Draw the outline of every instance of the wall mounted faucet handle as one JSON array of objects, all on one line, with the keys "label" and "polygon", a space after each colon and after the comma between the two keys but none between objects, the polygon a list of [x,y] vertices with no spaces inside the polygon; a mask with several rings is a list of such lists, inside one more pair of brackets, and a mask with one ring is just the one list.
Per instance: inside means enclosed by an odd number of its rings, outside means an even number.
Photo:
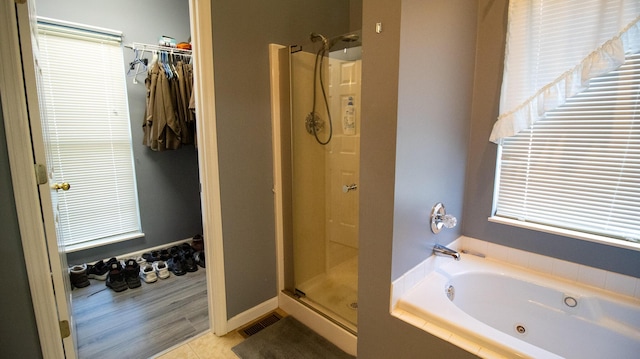
[{"label": "wall mounted faucet handle", "polygon": [[447,214],[442,217],[441,221],[445,228],[452,228],[456,226],[457,224],[457,218],[452,215]]},{"label": "wall mounted faucet handle", "polygon": [[440,232],[443,227],[450,228],[454,228],[457,224],[457,220],[454,216],[446,214],[446,211],[444,206],[440,201],[433,206],[430,217],[431,223],[431,228],[432,232],[436,234]]}]

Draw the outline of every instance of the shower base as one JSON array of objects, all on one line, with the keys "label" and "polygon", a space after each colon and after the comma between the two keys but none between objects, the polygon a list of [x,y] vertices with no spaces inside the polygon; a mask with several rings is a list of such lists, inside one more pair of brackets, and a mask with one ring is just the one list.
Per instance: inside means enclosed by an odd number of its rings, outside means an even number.
[{"label": "shower base", "polygon": [[357,303],[358,297],[357,288],[358,274],[357,276],[358,261],[358,257],[353,257],[330,269],[327,273],[317,276],[310,280],[300,285],[296,288],[305,293],[304,297],[298,298],[302,301],[336,321],[354,333],[357,333]]}]

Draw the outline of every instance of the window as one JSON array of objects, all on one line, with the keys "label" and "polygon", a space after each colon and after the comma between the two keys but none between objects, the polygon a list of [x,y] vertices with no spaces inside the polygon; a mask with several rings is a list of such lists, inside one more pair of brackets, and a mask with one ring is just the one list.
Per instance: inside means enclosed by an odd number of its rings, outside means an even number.
[{"label": "window", "polygon": [[59,210],[59,223],[68,251],[86,248],[142,236],[139,215],[133,158],[121,38],[116,32],[93,28],[80,28],[74,25],[40,19],[38,40],[40,53],[38,57],[42,76],[41,95],[45,110],[43,123],[46,145],[51,152],[50,166],[55,170],[57,180],[71,183],[71,190],[58,192]]},{"label": "window", "polygon": [[[576,66],[548,70],[566,59],[550,61],[549,56],[565,57],[568,41],[559,41],[558,28],[572,29],[571,22],[559,27],[559,21],[551,21],[557,9],[541,9],[530,4],[538,1],[513,1],[530,5],[526,11],[535,11],[535,15],[520,15],[520,22],[515,24],[511,16],[519,14],[516,8],[510,7],[510,32],[515,25],[536,29],[540,36],[524,36],[518,39],[525,46],[536,47],[537,58],[519,59],[544,69],[539,72],[524,70],[522,65],[509,64],[509,48],[512,44],[507,40],[507,55],[505,59],[505,77],[501,102],[501,114],[492,134],[492,140],[499,143],[494,209],[492,220],[629,248],[640,249],[640,30],[638,23],[639,5],[629,2],[632,20],[622,19],[621,25],[611,25],[611,40],[604,43],[595,41],[599,46],[578,57]],[[596,25],[584,25],[584,18],[564,8],[563,15],[580,20],[586,33]],[[513,100],[513,93],[505,95],[506,89],[517,92],[535,82],[534,88],[518,94],[524,101]],[[544,26],[531,19],[545,12],[548,18],[541,17],[540,23],[548,22],[551,29],[546,34]],[[519,77],[512,72],[527,73],[518,80],[528,84],[510,83],[508,77]],[[544,55],[545,45],[549,42],[557,42],[551,53]],[[565,40],[581,36],[578,28],[574,28]],[[570,2],[550,1],[545,4],[564,5]],[[586,5],[580,1],[573,1],[578,7]],[[596,62],[609,55],[605,62]],[[607,54],[606,47],[614,50]],[[504,107],[509,100],[513,105]],[[546,76],[548,80],[538,81]]]}]

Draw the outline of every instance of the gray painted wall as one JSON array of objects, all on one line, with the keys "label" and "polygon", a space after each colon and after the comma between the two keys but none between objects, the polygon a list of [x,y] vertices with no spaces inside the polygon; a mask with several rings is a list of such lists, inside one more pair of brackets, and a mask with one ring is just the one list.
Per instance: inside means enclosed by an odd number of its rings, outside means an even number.
[{"label": "gray painted wall", "polygon": [[[175,151],[154,152],[142,145],[142,123],[146,98],[146,91],[143,75],[138,75],[139,84],[133,84],[131,78],[127,78],[127,85],[136,175],[142,227],[145,237],[115,244],[68,254],[68,262],[72,264],[96,260],[156,246],[188,238],[202,232],[202,225],[199,188],[197,153],[193,146],[187,146]],[[123,31],[125,44],[133,42],[156,44],[160,35],[172,36],[178,41],[187,41],[190,37],[188,0],[139,0],[135,1],[119,0],[106,1],[94,0],[37,0],[37,14],[41,16]],[[134,51],[124,48],[125,66],[134,59]],[[72,53],[69,61],[73,60]]]},{"label": "gray painted wall", "polygon": [[3,269],[0,273],[0,286],[4,295],[0,295],[0,352],[4,358],[41,358],[42,356],[32,303],[21,240],[10,171],[3,115],[0,103],[0,186],[2,190],[0,200],[0,242],[0,256],[3,260]]},{"label": "gray painted wall", "polygon": [[463,194],[469,120],[470,116],[475,52],[476,10],[475,2],[461,1],[437,1],[403,0],[402,5],[402,22],[401,26],[395,188],[392,281],[431,255],[431,249],[436,242],[445,245],[461,235],[461,227],[443,229],[437,236],[431,232],[429,219],[432,206],[438,202],[443,202],[448,213],[457,217],[462,223]]},{"label": "gray painted wall", "polygon": [[[418,263],[430,254],[429,242],[436,240],[428,234],[428,214],[433,201],[440,200],[449,205],[452,213],[460,214],[463,173],[466,130],[463,124],[470,108],[470,80],[475,36],[476,2],[441,0],[435,1],[405,0],[401,3],[382,0],[364,1],[363,39],[363,95],[362,116],[368,120],[361,130],[360,242],[358,358],[471,358],[475,356],[389,315],[390,282],[397,273]],[[460,96],[461,101],[451,108],[444,108],[438,102],[450,103],[447,96]],[[438,240],[445,244],[456,235],[455,231],[440,233]],[[439,156],[452,156],[449,163],[438,164]],[[384,31],[376,35],[374,29],[377,22],[382,22]],[[469,56],[458,60],[449,57],[457,54]],[[444,146],[445,154],[439,151],[440,146]],[[460,73],[456,76],[456,67],[460,67]]]},{"label": "gray painted wall", "polygon": [[319,1],[305,0],[264,1],[260,0],[236,1],[214,0],[212,8],[216,94],[216,106],[225,262],[227,309],[230,318],[275,296],[277,292],[274,216],[273,181],[269,78],[268,43],[276,43],[286,45],[307,43],[310,32],[318,32],[331,36],[349,32],[349,2],[342,0]]},{"label": "gray painted wall", "polygon": [[497,120],[501,82],[508,0],[481,0],[479,9],[480,23],[473,105],[470,128],[469,149],[465,195],[463,234],[472,237],[573,262],[633,276],[640,277],[640,251],[627,250],[615,247],[488,222],[487,219],[491,214],[497,146],[488,140],[493,124]]}]

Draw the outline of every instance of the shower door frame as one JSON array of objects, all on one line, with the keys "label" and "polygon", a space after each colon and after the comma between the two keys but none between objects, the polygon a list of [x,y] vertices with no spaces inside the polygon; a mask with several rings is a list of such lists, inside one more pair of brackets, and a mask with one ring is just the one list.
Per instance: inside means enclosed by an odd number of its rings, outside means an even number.
[{"label": "shower door frame", "polygon": [[351,331],[297,299],[286,289],[294,287],[293,278],[287,278],[286,273],[292,270],[293,264],[289,261],[292,257],[291,206],[285,203],[291,203],[291,148],[282,148],[291,143],[290,138],[291,119],[289,107],[290,101],[290,69],[289,57],[290,47],[276,44],[269,44],[269,50],[272,134],[275,220],[278,288],[278,306],[349,354],[357,355],[357,336]]}]

